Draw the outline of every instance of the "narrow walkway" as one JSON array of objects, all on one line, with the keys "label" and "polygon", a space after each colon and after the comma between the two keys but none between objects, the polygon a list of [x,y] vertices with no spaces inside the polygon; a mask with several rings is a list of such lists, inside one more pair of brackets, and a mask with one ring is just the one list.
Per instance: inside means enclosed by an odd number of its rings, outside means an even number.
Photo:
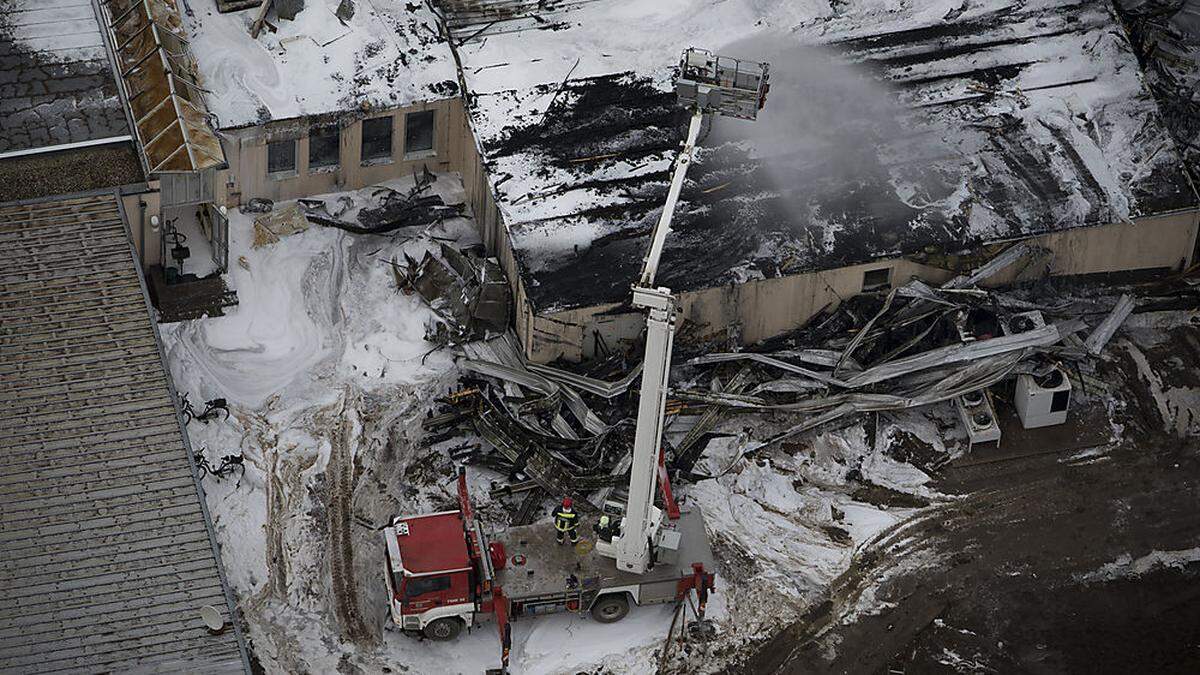
[{"label": "narrow walkway", "polygon": [[229,621],[231,603],[172,398],[172,388],[117,199],[109,194],[0,207],[0,672],[241,672],[247,668],[239,632],[230,628],[218,636],[209,635],[198,610],[213,604]]}]

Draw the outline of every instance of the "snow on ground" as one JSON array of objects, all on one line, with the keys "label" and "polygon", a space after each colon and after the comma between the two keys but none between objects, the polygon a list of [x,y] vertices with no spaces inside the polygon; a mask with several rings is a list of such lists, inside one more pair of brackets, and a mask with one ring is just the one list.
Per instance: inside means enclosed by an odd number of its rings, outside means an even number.
[{"label": "snow on ground", "polygon": [[[736,459],[748,440],[745,434],[710,441],[705,459],[698,468],[718,477],[683,489],[683,493],[702,508],[718,556],[724,560],[724,601],[729,608],[713,617],[720,627],[721,644],[738,646],[771,636],[777,629],[798,619],[809,607],[825,598],[836,578],[850,570],[857,551],[915,516],[921,509],[890,507],[858,501],[851,495],[859,484],[846,476],[855,466],[868,483],[902,492],[932,495],[924,485],[929,477],[908,464],[896,462],[868,443],[862,425],[811,434],[794,446],[751,458]],[[722,665],[718,659],[701,663],[691,662],[688,667],[714,671]],[[862,611],[870,611],[872,598],[864,598],[858,603]]]},{"label": "snow on ground", "polygon": [[[388,261],[406,253],[418,259],[445,237],[462,246],[478,242],[470,219],[456,219],[424,231],[400,231],[393,237],[360,236],[317,226],[254,250],[252,216],[230,212],[231,264],[228,281],[241,301],[227,316],[163,326],[164,342],[177,386],[195,405],[219,396],[229,400],[231,419],[188,425],[192,446],[216,466],[222,455],[244,453],[248,468],[241,482],[204,480],[228,575],[246,619],[255,653],[269,672],[378,672],[406,668],[414,672],[478,672],[499,662],[495,627],[485,624],[447,645],[384,630],[386,610],[382,546],[376,529],[397,513],[435,510],[451,502],[451,465],[445,449],[462,438],[423,448],[420,423],[435,398],[454,386],[457,374],[451,355],[423,340],[430,313],[419,298],[396,292]],[[712,442],[700,469],[719,477],[680,489],[685,498],[702,507],[722,565],[709,617],[720,627],[717,642],[670,666],[682,670],[719,668],[724,658],[697,655],[715,650],[726,655],[797,617],[851,567],[856,551],[920,510],[856,501],[854,472],[883,489],[936,498],[925,485],[929,477],[869,443],[863,425],[817,433],[772,452],[736,460],[750,433],[767,433],[763,426]],[[642,608],[618,624],[605,625],[565,614],[514,623],[514,673],[653,672],[672,617],[669,608]],[[483,470],[469,473],[479,512],[497,527],[504,509],[488,500],[486,486],[496,477]],[[461,182],[443,175],[433,189],[451,204],[462,200]],[[929,435],[919,423],[895,421],[915,436]],[[353,194],[355,212],[365,201],[366,190]],[[389,184],[404,191],[410,183],[406,178]]]},{"label": "snow on ground", "polygon": [[1085,575],[1077,576],[1077,580],[1085,583],[1102,582],[1128,578],[1134,578],[1159,569],[1169,568],[1181,570],[1192,564],[1200,563],[1200,547],[1183,550],[1163,551],[1154,551],[1135,559],[1131,555],[1126,554],[1092,572]]},{"label": "snow on ground", "polygon": [[[1185,386],[1169,386],[1152,367],[1146,355],[1139,346],[1129,339],[1121,338],[1116,344],[1126,350],[1136,367],[1139,376],[1146,385],[1164,425],[1182,437],[1200,434],[1200,388]],[[1181,359],[1177,364],[1169,364],[1181,368],[1185,367]]]},{"label": "snow on ground", "polygon": [[[357,236],[318,226],[254,250],[252,216],[230,212],[231,264],[228,283],[239,292],[240,304],[226,316],[162,326],[164,343],[177,387],[196,405],[217,396],[228,399],[232,418],[187,426],[192,445],[216,465],[224,454],[244,453],[248,469],[241,481],[205,479],[205,487],[227,573],[247,622],[255,654],[269,672],[378,672],[393,671],[478,673],[499,663],[499,647],[493,625],[486,625],[446,645],[382,630],[386,611],[381,542],[374,528],[399,512],[423,512],[449,499],[447,457],[420,449],[420,422],[435,397],[453,385],[457,374],[451,356],[423,340],[430,313],[418,297],[396,293],[387,260],[406,252],[416,258],[439,243],[430,236],[456,238],[460,246],[478,241],[471,220],[457,219],[424,233],[402,231],[394,237]],[[648,608],[615,625],[602,625],[573,616],[550,617],[514,625],[513,673],[546,674],[595,670],[602,665],[619,672],[650,672],[670,622],[670,608]],[[450,203],[462,201],[461,184],[455,176],[442,176],[433,189]],[[486,473],[471,475],[482,512],[487,512]],[[339,553],[346,537],[352,542],[352,557]],[[406,190],[408,180],[388,184]]]}]

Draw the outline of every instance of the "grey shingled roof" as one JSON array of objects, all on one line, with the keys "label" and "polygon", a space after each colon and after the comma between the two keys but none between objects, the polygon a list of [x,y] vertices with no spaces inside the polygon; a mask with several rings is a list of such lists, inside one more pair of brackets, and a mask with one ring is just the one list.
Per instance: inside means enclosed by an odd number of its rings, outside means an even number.
[{"label": "grey shingled roof", "polygon": [[117,201],[112,194],[0,206],[0,452],[0,672],[239,672],[245,664],[238,633],[230,629],[218,636],[209,635],[197,612],[202,605],[215,605],[228,618],[231,607],[172,397],[172,389]]},{"label": "grey shingled roof", "polygon": [[0,153],[124,136],[130,133],[98,21],[89,0],[0,0]]}]

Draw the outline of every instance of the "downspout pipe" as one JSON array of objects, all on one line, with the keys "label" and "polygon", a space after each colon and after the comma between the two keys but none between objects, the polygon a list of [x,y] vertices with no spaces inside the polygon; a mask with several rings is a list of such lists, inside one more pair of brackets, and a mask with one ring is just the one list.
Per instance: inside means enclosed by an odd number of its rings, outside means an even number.
[{"label": "downspout pipe", "polygon": [[140,224],[138,238],[138,255],[141,268],[144,269],[146,264],[145,255],[145,240],[146,218],[147,204],[144,198],[139,196],[138,204],[139,208],[139,218]]}]

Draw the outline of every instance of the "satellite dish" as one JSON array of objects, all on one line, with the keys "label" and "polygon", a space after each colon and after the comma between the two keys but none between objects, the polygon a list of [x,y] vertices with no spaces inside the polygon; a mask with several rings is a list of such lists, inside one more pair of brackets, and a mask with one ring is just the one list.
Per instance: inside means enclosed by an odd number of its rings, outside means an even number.
[{"label": "satellite dish", "polygon": [[209,605],[205,605],[200,608],[200,616],[210,632],[216,633],[222,631],[225,626],[225,622],[220,612],[215,606]]}]

